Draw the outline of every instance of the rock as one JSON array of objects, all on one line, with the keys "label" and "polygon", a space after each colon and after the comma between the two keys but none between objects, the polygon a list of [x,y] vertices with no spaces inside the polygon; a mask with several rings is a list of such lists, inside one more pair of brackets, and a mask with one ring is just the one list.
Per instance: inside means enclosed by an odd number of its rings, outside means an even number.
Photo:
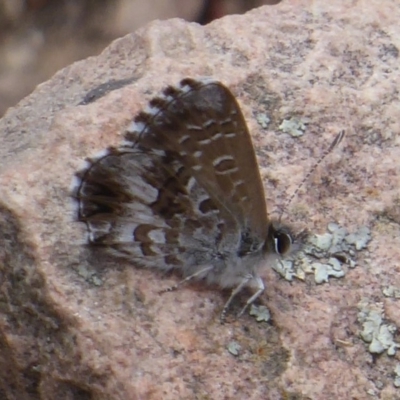
[{"label": "rock", "polygon": [[[157,21],[111,44],[102,54],[64,68],[8,112],[0,122],[0,257],[2,318],[0,328],[0,397],[10,399],[136,399],[247,398],[278,399],[283,397],[328,398],[366,398],[366,391],[379,393],[380,397],[395,398],[390,378],[396,362],[383,357],[372,363],[356,330],[347,330],[347,316],[361,298],[380,295],[389,321],[400,321],[398,304],[381,294],[382,280],[398,287],[399,221],[384,219],[386,209],[393,209],[400,185],[399,172],[398,65],[399,9],[395,0],[381,1],[333,2],[301,0],[256,9],[242,16],[227,16],[204,27],[179,20]],[[221,326],[218,315],[228,295],[201,283],[189,284],[174,292],[160,295],[159,291],[176,283],[179,278],[137,268],[126,262],[115,260],[85,246],[85,225],[76,221],[70,191],[73,174],[82,167],[84,159],[109,146],[119,144],[130,121],[165,86],[178,83],[182,78],[208,75],[223,82],[237,95],[252,134],[265,186],[270,214],[287,199],[340,130],[347,129],[344,141],[317,169],[291,204],[285,219],[299,230],[306,227],[316,232],[333,220],[353,233],[359,225],[370,227],[372,240],[368,245],[370,266],[361,260],[340,282],[332,281],[327,285],[280,280],[268,266],[263,273],[268,288],[259,301],[268,305],[274,322],[260,324],[247,315]],[[281,123],[293,117],[308,120],[303,137],[296,139],[278,129]],[[236,342],[242,350],[235,358],[226,349],[229,343]],[[260,112],[270,120],[265,129],[256,120]],[[340,341],[332,334],[335,323],[340,320]],[[371,376],[381,383],[376,387]]]}]

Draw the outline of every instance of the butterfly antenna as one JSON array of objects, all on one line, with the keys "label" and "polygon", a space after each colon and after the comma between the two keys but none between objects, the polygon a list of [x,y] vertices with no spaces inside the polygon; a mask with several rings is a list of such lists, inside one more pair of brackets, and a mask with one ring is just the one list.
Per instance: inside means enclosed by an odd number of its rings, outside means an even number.
[{"label": "butterfly antenna", "polygon": [[335,138],[331,144],[324,152],[313,166],[309,171],[295,190],[291,196],[281,210],[279,218],[279,223],[281,222],[281,218],[288,208],[292,201],[295,197],[304,184],[313,173],[316,169],[326,157],[328,155],[329,155],[334,148],[339,145],[345,135],[345,131],[343,130],[337,134]]}]

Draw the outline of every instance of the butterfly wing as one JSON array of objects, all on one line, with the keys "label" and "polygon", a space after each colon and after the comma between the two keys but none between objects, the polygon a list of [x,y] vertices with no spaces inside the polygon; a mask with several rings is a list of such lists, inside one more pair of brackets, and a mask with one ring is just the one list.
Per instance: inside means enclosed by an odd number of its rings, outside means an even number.
[{"label": "butterfly wing", "polygon": [[[232,262],[232,258],[239,259],[252,252],[260,253],[266,239],[268,224],[264,195],[255,156],[247,126],[235,98],[227,88],[218,82],[203,82],[191,80],[183,80],[180,88],[166,88],[164,96],[153,100],[149,112],[139,114],[131,128],[127,131],[124,147],[109,149],[99,157],[88,161],[88,166],[78,174],[78,182],[74,195],[78,202],[79,219],[88,225],[90,243],[104,246],[140,265],[165,269],[181,268],[186,276],[195,273],[199,267],[212,265],[218,270],[222,270]],[[223,272],[215,272],[216,281]]]},{"label": "butterfly wing", "polygon": [[250,135],[241,110],[233,94],[221,83],[209,80],[201,81],[186,79],[181,82],[181,89],[170,87],[164,91],[164,97],[155,99],[150,103],[151,113],[140,113],[135,122],[145,125],[139,132],[135,127],[128,132],[127,139],[148,151],[156,148],[162,151],[166,149],[173,151],[198,182],[208,193],[220,210],[227,214],[245,230],[250,231],[252,236],[265,238],[268,220],[264,192]]},{"label": "butterfly wing", "polygon": [[87,224],[91,244],[105,247],[117,255],[129,258],[133,263],[148,267],[167,269],[189,265],[200,265],[212,258],[209,254],[212,250],[209,244],[214,243],[214,250],[218,247],[219,232],[217,210],[202,202],[208,196],[194,180],[185,174],[185,170],[181,164],[167,156],[162,157],[136,149],[124,148],[110,148],[102,156],[90,161],[87,168],[78,174],[79,183],[76,188],[74,196],[78,201],[78,218]]}]

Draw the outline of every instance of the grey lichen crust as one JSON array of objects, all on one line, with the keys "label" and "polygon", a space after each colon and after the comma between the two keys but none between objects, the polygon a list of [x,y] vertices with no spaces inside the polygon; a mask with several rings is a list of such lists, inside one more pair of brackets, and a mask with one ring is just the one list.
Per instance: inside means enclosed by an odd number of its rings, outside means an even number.
[{"label": "grey lichen crust", "polygon": [[277,272],[285,279],[290,281],[294,278],[304,280],[307,274],[313,274],[315,282],[319,284],[328,282],[330,277],[341,278],[345,276],[346,270],[342,268],[345,263],[348,268],[353,268],[357,265],[353,259],[357,252],[365,248],[371,239],[370,230],[366,227],[362,227],[353,233],[349,233],[345,228],[341,227],[335,223],[330,223],[326,233],[319,235],[314,235],[310,237],[303,248],[291,258],[280,260],[272,267]]},{"label": "grey lichen crust", "polygon": [[279,128],[282,132],[287,133],[293,137],[298,137],[303,135],[305,131],[307,122],[308,122],[305,118],[301,119],[293,117],[292,118],[283,120]]},{"label": "grey lichen crust", "polygon": [[400,299],[400,287],[392,286],[394,285],[390,285],[383,288],[382,287],[382,292],[385,297],[393,298],[396,299]]},{"label": "grey lichen crust", "polygon": [[[316,284],[328,283],[331,277],[340,278],[344,277],[348,268],[356,268],[356,263],[354,259],[358,252],[366,248],[371,239],[371,233],[368,227],[361,227],[355,232],[350,233],[344,228],[334,223],[329,223],[326,233],[311,236],[302,250],[290,259],[279,260],[273,268],[285,279],[291,281],[294,277],[304,281],[307,274],[313,274]],[[360,336],[362,340],[368,344],[368,351],[373,354],[380,354],[385,352],[390,356],[394,356],[400,344],[395,341],[396,325],[386,320],[382,304],[366,300],[364,300],[358,304],[359,313],[358,320],[361,325]],[[400,288],[393,286],[387,286],[381,290],[386,297],[400,298]],[[400,385],[400,371],[394,384]],[[342,267],[347,264],[346,269]]]},{"label": "grey lichen crust", "polygon": [[228,343],[227,348],[228,352],[234,356],[238,356],[242,348],[240,344],[236,341],[232,341]]},{"label": "grey lichen crust", "polygon": [[257,322],[267,322],[271,319],[271,315],[269,309],[265,306],[262,305],[258,306],[252,303],[249,313],[252,316],[254,316]]},{"label": "grey lichen crust", "polygon": [[367,343],[369,344],[368,351],[373,354],[380,354],[386,351],[389,356],[394,356],[397,350],[400,346],[400,344],[394,341],[394,335],[397,330],[397,327],[385,320],[385,316],[382,304],[370,303],[365,300],[358,305],[359,309],[358,319],[362,326],[362,330],[360,333],[361,338]]}]

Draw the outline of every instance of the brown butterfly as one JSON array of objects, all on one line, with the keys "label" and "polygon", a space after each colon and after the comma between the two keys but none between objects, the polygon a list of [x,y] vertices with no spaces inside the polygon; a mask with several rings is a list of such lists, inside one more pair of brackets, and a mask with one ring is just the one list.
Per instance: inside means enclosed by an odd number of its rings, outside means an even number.
[{"label": "brown butterfly", "polygon": [[284,254],[289,250],[292,241],[288,232],[276,228],[268,218],[263,187],[250,135],[244,117],[233,94],[222,83],[209,79],[183,79],[178,88],[167,87],[162,96],[152,99],[148,110],[139,114],[126,132],[124,145],[117,148],[109,148],[96,158],[89,159],[86,168],[78,173],[74,196],[78,203],[78,218],[87,225],[90,244],[104,247],[117,256],[127,258],[133,265],[164,270],[178,270],[184,278],[181,283],[194,278],[234,290],[222,310],[222,320],[233,298],[245,287],[253,288],[254,292],[238,315],[264,291],[264,284],[257,272],[268,256]]}]

